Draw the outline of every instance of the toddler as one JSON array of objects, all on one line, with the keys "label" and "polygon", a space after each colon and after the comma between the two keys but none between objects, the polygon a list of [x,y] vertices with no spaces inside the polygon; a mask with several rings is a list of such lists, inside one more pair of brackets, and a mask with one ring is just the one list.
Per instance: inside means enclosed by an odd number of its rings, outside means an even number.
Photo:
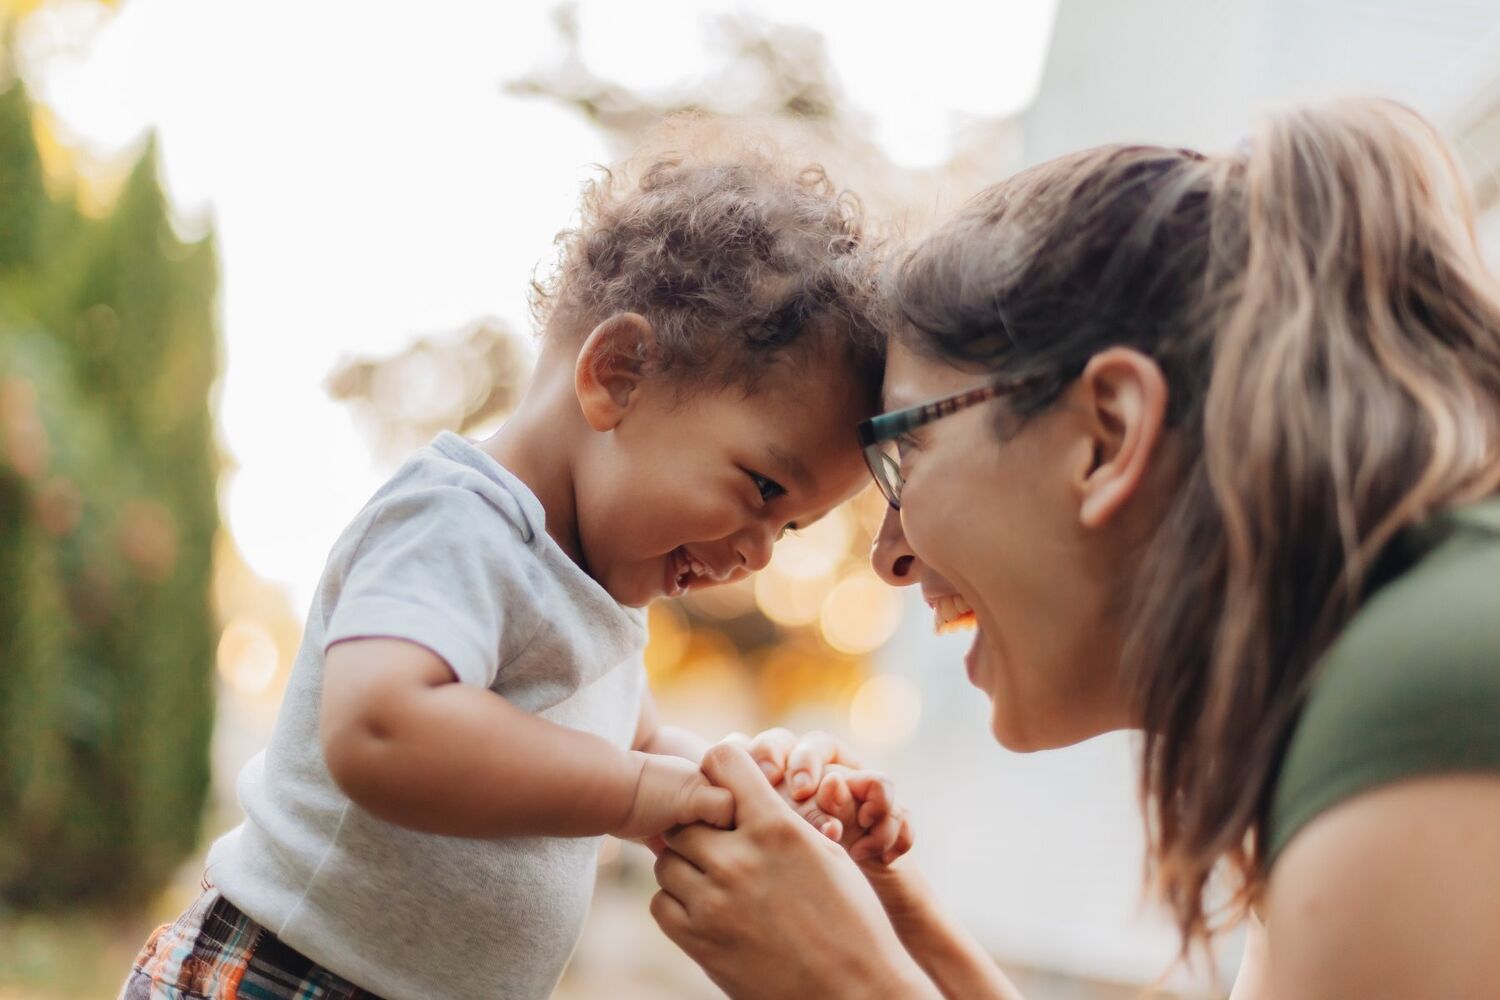
[{"label": "toddler", "polygon": [[[446,432],[405,462],[332,546],[269,747],[244,768],[236,789],[247,818],[211,848],[204,896],[174,924],[157,931],[138,960],[122,996],[388,997],[398,1000],[548,997],[577,939],[592,891],[599,835],[648,839],[682,823],[732,824],[735,803],[697,768],[706,745],[688,732],[658,725],[641,661],[648,602],[738,580],[765,566],[780,535],[817,520],[863,485],[866,475],[852,429],[877,406],[882,351],[867,309],[870,273],[856,206],[815,169],[787,172],[768,154],[661,156],[639,172],[607,173],[586,190],[579,227],[561,235],[559,269],[534,295],[541,336],[538,366],[518,408],[494,436],[476,443]],[[851,814],[866,831],[894,829],[887,795],[873,795]],[[803,813],[833,838],[858,839],[799,789]],[[869,786],[831,766],[823,771],[834,804]]]}]

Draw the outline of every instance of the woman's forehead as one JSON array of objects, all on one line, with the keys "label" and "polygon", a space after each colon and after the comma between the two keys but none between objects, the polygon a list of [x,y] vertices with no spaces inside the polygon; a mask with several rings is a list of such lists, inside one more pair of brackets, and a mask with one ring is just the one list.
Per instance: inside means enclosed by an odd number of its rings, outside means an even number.
[{"label": "woman's forehead", "polygon": [[946,392],[972,383],[974,376],[937,360],[925,356],[893,340],[888,351],[882,390],[881,408],[886,412],[920,404]]}]

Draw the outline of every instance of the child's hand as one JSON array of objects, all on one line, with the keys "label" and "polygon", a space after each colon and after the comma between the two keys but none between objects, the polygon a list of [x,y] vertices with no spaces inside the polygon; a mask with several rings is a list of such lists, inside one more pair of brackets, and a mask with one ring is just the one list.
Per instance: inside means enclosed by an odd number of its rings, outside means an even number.
[{"label": "child's hand", "polygon": [[888,864],[911,849],[913,834],[905,810],[896,805],[890,780],[878,772],[860,769],[847,749],[831,735],[815,732],[799,738],[783,728],[768,730],[751,739],[739,735],[730,739],[746,748],[781,795],[804,818],[831,839],[841,843],[855,861]]},{"label": "child's hand", "polygon": [[799,802],[810,798],[819,786],[825,766],[835,764],[855,768],[860,767],[840,741],[828,734],[814,731],[798,737],[786,729],[777,727],[763,732],[752,738],[735,735],[729,739],[742,745],[759,765],[773,786],[785,785],[794,800]]},{"label": "child's hand", "polygon": [[732,794],[726,789],[713,786],[702,773],[699,766],[686,759],[667,755],[632,752],[632,756],[639,759],[641,765],[630,810],[618,827],[610,832],[621,839],[650,838],[674,827],[702,821],[726,830],[733,826],[734,804]]},{"label": "child's hand", "polygon": [[820,811],[839,818],[842,825],[841,843],[855,862],[888,865],[911,849],[913,838],[911,825],[905,809],[896,804],[891,780],[881,773],[869,770],[857,770],[835,764],[825,766],[821,782],[809,801]]}]

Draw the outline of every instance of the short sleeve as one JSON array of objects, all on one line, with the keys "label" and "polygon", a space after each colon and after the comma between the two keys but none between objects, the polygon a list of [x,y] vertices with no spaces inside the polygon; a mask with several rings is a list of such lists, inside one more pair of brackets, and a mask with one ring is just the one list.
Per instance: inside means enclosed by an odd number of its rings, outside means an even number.
[{"label": "short sleeve", "polygon": [[325,631],[325,647],[354,638],[396,638],[422,645],[443,659],[461,682],[488,687],[499,672],[506,628],[514,628],[526,610],[523,558],[525,545],[512,524],[481,496],[464,488],[441,486],[382,499],[367,515],[371,518],[349,558]]},{"label": "short sleeve", "polygon": [[1273,860],[1300,830],[1322,813],[1358,794],[1395,781],[1428,775],[1500,771],[1500,557],[1500,544],[1490,535],[1486,544],[1456,544],[1436,553],[1374,595],[1325,659],[1291,738],[1272,799],[1268,860]]}]

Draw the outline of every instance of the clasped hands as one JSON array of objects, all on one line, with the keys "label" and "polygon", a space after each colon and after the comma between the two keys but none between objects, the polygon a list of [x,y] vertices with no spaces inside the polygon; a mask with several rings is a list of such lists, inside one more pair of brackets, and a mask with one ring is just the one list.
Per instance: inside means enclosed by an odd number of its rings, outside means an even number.
[{"label": "clasped hands", "polygon": [[903,948],[886,911],[885,897],[899,901],[906,876],[890,863],[911,848],[912,832],[904,809],[895,804],[888,778],[859,768],[835,741],[818,733],[798,739],[781,729],[747,740],[738,738],[712,747],[702,759],[702,806],[721,795],[727,797],[728,813],[674,827],[647,842],[658,853],[654,872],[661,890],[651,900],[651,914],[667,937],[697,962],[728,995],[740,1000],[782,1000],[790,996],[904,998],[935,996],[931,986]]},{"label": "clasped hands", "polygon": [[[773,728],[753,737],[733,733],[723,741],[746,751],[784,802],[799,816],[830,841],[844,847],[852,861],[887,865],[910,850],[913,832],[905,809],[896,803],[891,780],[880,772],[860,767],[845,747],[827,733],[815,732],[799,737],[784,728]],[[733,827],[734,801],[726,789],[713,786],[706,777],[694,775],[686,787],[673,788],[675,798],[688,791],[690,805],[677,816],[723,828]],[[634,832],[659,857],[665,847],[664,835],[640,829]]]}]

